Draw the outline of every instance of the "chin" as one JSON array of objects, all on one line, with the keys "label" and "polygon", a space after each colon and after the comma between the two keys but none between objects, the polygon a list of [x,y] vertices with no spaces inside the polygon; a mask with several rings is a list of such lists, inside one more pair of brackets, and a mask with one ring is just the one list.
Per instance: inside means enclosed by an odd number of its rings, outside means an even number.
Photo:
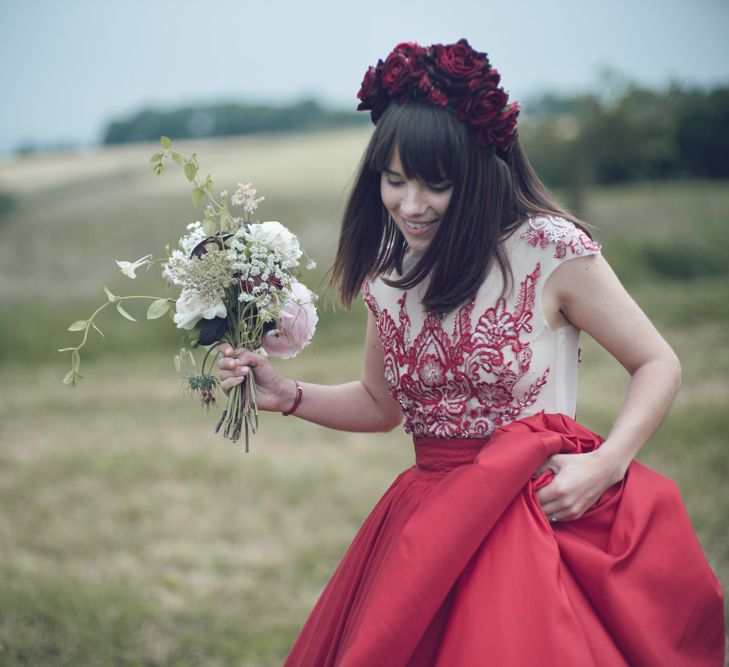
[{"label": "chin", "polygon": [[432,240],[416,239],[412,240],[405,236],[408,248],[412,251],[417,254],[422,254],[426,251],[430,244]]}]

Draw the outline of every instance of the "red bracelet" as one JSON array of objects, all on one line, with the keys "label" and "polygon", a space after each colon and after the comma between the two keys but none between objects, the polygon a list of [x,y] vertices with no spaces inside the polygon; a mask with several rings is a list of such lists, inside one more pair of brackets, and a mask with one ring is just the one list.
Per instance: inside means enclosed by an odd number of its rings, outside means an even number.
[{"label": "red bracelet", "polygon": [[302,387],[298,381],[294,380],[296,387],[296,395],[293,403],[291,407],[286,411],[281,413],[284,416],[288,416],[294,413],[298,407],[302,399],[303,395],[303,391]]}]

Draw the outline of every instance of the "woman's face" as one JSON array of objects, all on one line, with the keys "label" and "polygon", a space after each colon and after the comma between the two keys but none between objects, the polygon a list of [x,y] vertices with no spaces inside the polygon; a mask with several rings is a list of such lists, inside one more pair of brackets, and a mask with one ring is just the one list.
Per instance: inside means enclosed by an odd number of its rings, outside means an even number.
[{"label": "woman's face", "polygon": [[451,182],[428,183],[406,178],[397,150],[395,150],[389,164],[381,176],[381,198],[395,223],[404,236],[408,244],[418,255],[426,249],[436,233],[449,205],[454,187]]}]

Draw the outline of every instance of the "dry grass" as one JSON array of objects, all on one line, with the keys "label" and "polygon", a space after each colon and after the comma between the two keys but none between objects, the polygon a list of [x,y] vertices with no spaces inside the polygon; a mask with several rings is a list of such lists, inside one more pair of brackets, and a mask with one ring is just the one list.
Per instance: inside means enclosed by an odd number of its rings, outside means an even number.
[{"label": "dry grass", "polygon": [[[66,362],[52,350],[64,343],[63,325],[91,310],[105,281],[121,293],[131,285],[116,276],[113,258],[135,257],[173,237],[191,213],[180,173],[156,179],[145,165],[152,146],[137,146],[91,155],[41,158],[0,166],[0,187],[16,191],[21,207],[0,225],[1,345],[7,349],[0,376],[4,388],[0,420],[0,665],[279,665],[316,598],[365,515],[401,469],[412,464],[411,443],[402,432],[380,435],[338,433],[293,419],[266,414],[250,455],[211,433],[214,418],[180,395],[161,328],[136,328],[116,318],[108,355],[98,346],[84,360],[85,381],[74,392],[59,385]],[[644,450],[642,460],[678,481],[707,556],[724,581],[729,581],[729,544],[725,535],[729,514],[725,425],[729,383],[729,338],[724,311],[708,308],[723,288],[719,280],[667,285],[644,280],[640,273],[623,275],[684,361],[684,386],[668,420]],[[270,199],[263,217],[277,217],[299,231],[310,253],[327,265],[341,199],[366,131],[294,139],[217,140],[194,146],[227,188],[240,178],[255,181]],[[661,228],[676,234],[688,212],[700,209],[712,227],[725,222],[728,196],[716,185],[598,191],[591,201],[591,218],[600,223],[609,250],[630,232],[630,220],[641,219],[646,237],[661,239]],[[318,337],[304,355],[285,364],[286,374],[321,382],[342,382],[360,374],[362,307],[351,313],[326,313]],[[585,340],[579,418],[595,430],[606,432],[628,381],[626,375],[603,350]]]}]

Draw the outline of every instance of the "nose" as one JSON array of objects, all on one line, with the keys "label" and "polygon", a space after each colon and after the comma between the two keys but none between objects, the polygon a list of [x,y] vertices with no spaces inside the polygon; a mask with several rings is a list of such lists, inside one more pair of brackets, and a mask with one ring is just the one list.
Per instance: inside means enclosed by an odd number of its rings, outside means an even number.
[{"label": "nose", "polygon": [[423,195],[422,188],[415,184],[408,183],[403,194],[403,197],[400,203],[400,213],[407,218],[413,217],[417,217],[425,213],[427,209],[427,203]]}]

